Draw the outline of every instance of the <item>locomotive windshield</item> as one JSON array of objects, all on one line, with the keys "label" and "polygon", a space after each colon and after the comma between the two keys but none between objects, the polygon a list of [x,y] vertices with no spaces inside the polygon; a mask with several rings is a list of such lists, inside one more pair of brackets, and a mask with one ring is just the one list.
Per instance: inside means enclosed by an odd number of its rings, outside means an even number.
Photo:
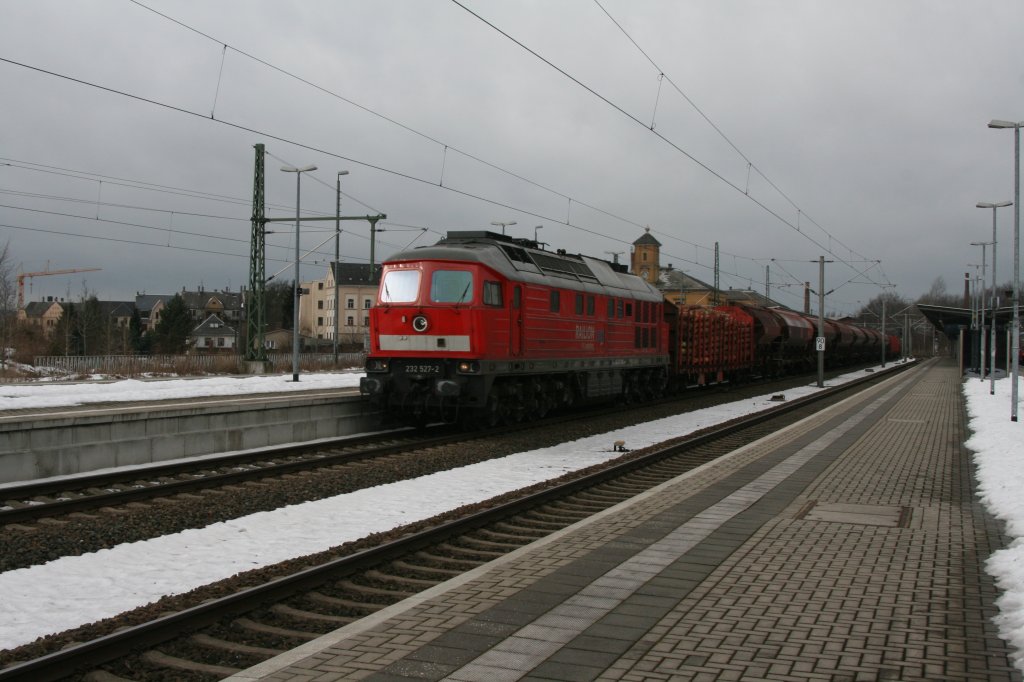
[{"label": "locomotive windshield", "polygon": [[463,303],[471,301],[473,297],[473,278],[471,272],[466,271],[436,270],[432,275],[430,298],[431,303]]},{"label": "locomotive windshield", "polygon": [[418,298],[420,279],[420,270],[391,270],[386,273],[383,278],[379,295],[382,303],[414,303]]}]

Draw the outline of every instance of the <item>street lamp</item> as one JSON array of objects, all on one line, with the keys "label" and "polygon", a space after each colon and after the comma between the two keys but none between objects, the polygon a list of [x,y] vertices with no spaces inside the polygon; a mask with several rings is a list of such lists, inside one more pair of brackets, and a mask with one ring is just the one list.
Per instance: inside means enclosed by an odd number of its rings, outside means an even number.
[{"label": "street lamp", "polygon": [[543,229],[543,225],[537,225],[534,229],[534,240],[535,244],[539,244],[538,237],[538,231],[539,229]]},{"label": "street lamp", "polygon": [[998,300],[996,292],[996,273],[997,269],[996,265],[997,249],[996,214],[998,208],[1013,205],[1013,201],[993,202],[979,202],[975,205],[979,208],[991,208],[993,212],[993,230],[992,235],[993,257],[992,288],[992,322],[990,343],[991,349],[991,355],[990,370],[991,372],[990,395],[994,395],[995,377],[994,373],[996,360],[996,312]]},{"label": "street lamp", "polygon": [[1018,420],[1018,392],[1019,358],[1020,347],[1019,342],[1020,327],[1019,318],[1019,299],[1020,295],[1019,274],[1020,190],[1020,129],[1024,122],[1011,122],[1000,120],[992,120],[987,127],[1001,129],[1014,128],[1015,146],[1015,165],[1014,236],[1013,256],[1014,268],[1013,297],[1012,348],[1011,420],[1015,422]]},{"label": "street lamp", "polygon": [[297,183],[296,217],[295,255],[294,274],[295,278],[294,287],[293,338],[293,382],[299,382],[299,316],[300,294],[300,203],[301,173],[317,170],[317,166],[309,165],[304,167],[282,166],[280,171],[296,173]]},{"label": "street lamp", "polygon": [[517,225],[516,221],[504,222],[495,221],[490,223],[493,226],[500,226],[502,229],[502,235],[505,235],[505,230],[506,226]]},{"label": "street lamp", "polygon": [[[986,304],[985,299],[985,288],[984,284],[987,264],[986,247],[995,242],[971,242],[970,244],[974,246],[981,246],[983,255],[981,267],[980,289],[978,299],[981,316],[979,332],[979,355],[980,379],[983,383],[985,372],[985,349],[984,345],[985,331]],[[990,368],[990,371],[994,370],[995,361],[993,352],[993,357]],[[993,329],[994,323],[995,312],[993,308]]]},{"label": "street lamp", "polygon": [[334,316],[333,345],[334,365],[336,370],[338,361],[339,313],[339,289],[338,274],[340,255],[340,236],[341,176],[349,174],[348,170],[337,172],[336,193],[336,222],[335,247],[333,273],[334,279]]}]

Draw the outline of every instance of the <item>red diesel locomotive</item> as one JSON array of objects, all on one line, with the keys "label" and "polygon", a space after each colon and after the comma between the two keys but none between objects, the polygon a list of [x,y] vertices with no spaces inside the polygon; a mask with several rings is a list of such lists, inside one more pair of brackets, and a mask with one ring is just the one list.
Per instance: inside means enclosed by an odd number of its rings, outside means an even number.
[{"label": "red diesel locomotive", "polygon": [[663,322],[664,299],[659,291],[621,266],[588,257],[538,250],[532,241],[512,239],[486,232],[451,232],[436,245],[400,253],[384,263],[376,306],[370,310],[371,346],[361,390],[390,412],[419,423],[431,419],[481,421],[486,424],[545,415],[549,410],[588,400],[654,396],[667,384],[669,363],[668,328]]},{"label": "red diesel locomotive", "polygon": [[[400,253],[384,262],[376,305],[370,311],[371,345],[359,390],[387,414],[418,425],[433,420],[486,425],[543,417],[550,410],[586,402],[619,399],[630,401],[648,399],[685,385],[741,378],[748,374],[773,373],[813,361],[814,329],[808,319],[791,311],[725,305],[714,309],[679,307],[665,299],[660,291],[619,264],[584,256],[541,250],[534,241],[481,232],[451,232],[437,244]],[[852,360],[881,349],[882,335],[830,321],[832,355]]]}]

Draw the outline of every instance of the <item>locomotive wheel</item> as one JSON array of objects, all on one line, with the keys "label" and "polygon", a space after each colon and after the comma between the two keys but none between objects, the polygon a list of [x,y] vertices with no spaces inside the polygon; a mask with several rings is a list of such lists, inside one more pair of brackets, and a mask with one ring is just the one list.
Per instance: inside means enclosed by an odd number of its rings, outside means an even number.
[{"label": "locomotive wheel", "polygon": [[493,428],[499,425],[502,421],[502,413],[503,411],[501,403],[496,394],[493,391],[488,397],[482,412],[482,419],[479,421],[481,426],[487,428]]}]

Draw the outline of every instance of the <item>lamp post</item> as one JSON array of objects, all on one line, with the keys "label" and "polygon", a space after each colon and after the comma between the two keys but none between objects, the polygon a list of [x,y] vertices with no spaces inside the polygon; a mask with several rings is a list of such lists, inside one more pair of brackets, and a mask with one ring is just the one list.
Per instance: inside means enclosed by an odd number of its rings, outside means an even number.
[{"label": "lamp post", "polygon": [[294,285],[293,338],[293,382],[299,382],[299,312],[301,287],[300,281],[300,207],[301,173],[317,170],[317,166],[309,165],[301,168],[290,166],[282,166],[280,170],[284,172],[291,172],[296,174],[297,184],[295,252],[294,274],[295,278]]},{"label": "lamp post", "polygon": [[[981,267],[981,272],[979,296],[979,306],[981,313],[979,336],[979,345],[980,359],[979,363],[980,371],[980,379],[983,383],[985,372],[985,329],[986,315],[985,286],[984,284],[987,264],[986,247],[993,242],[970,242],[974,246],[981,246],[983,255]],[[994,369],[994,356],[990,367],[990,371]],[[993,308],[993,327],[995,313]]]},{"label": "lamp post", "polygon": [[543,225],[537,225],[534,229],[534,242],[539,245],[538,235],[538,231],[539,229],[543,229]]},{"label": "lamp post", "polygon": [[340,219],[341,193],[340,186],[341,176],[346,175],[350,172],[346,170],[337,172],[336,195],[336,220],[335,247],[333,271],[334,283],[334,318],[333,345],[334,365],[337,369],[339,348],[338,350],[339,325],[339,291],[338,272],[340,256]]},{"label": "lamp post", "polygon": [[516,221],[504,222],[494,221],[490,223],[493,226],[500,226],[502,229],[502,235],[505,235],[505,230],[506,226],[517,225]]},{"label": "lamp post", "polygon": [[1020,188],[1020,129],[1024,122],[1011,122],[1000,120],[991,120],[987,127],[1001,129],[1014,128],[1015,147],[1014,164],[1015,168],[1014,231],[1013,261],[1014,265],[1013,298],[1012,347],[1011,420],[1018,421],[1018,394],[1019,354],[1020,350],[1019,341],[1020,330],[1019,315],[1019,299],[1020,295],[1019,276]]},{"label": "lamp post", "polygon": [[996,278],[997,246],[996,213],[998,208],[1013,205],[1013,201],[993,202],[979,202],[975,205],[979,208],[991,208],[993,216],[992,235],[993,256],[992,281],[992,320],[990,341],[991,351],[990,371],[991,371],[990,395],[994,395],[996,354],[996,312],[998,301],[996,290],[997,282]]},{"label": "lamp post", "polygon": [[886,288],[895,288],[895,285],[887,284],[883,284],[881,296],[882,310],[880,321],[880,329],[882,337],[882,358],[881,365],[883,369],[885,367],[886,357],[888,349],[888,340],[885,333],[886,303]]}]

